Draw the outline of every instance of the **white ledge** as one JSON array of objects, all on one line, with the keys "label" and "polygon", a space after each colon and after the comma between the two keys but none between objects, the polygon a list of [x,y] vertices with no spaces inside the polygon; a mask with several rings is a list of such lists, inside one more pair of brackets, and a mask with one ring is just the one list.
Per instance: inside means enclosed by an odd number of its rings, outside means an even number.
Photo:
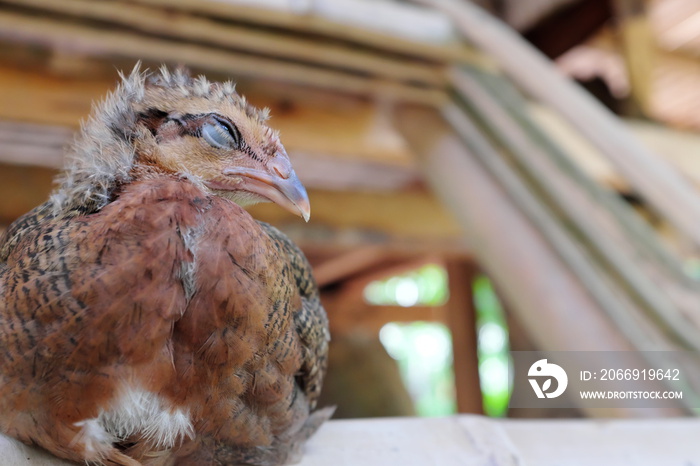
[{"label": "white ledge", "polygon": [[[323,426],[307,445],[304,457],[299,466],[399,465],[404,466],[422,465],[557,466],[586,466],[591,465],[620,466],[687,466],[700,464],[700,420],[691,418],[643,420],[494,420],[483,417],[463,415],[447,418],[397,418],[331,421]],[[66,466],[70,464],[52,458],[45,453],[0,436],[0,466]]]}]

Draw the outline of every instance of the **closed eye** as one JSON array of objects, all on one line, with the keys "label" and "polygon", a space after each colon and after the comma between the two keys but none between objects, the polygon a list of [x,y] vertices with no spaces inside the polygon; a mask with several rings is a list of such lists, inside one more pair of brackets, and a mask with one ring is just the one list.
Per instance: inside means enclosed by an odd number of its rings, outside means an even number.
[{"label": "closed eye", "polygon": [[240,133],[236,127],[226,120],[216,116],[213,116],[212,120],[201,125],[201,134],[204,140],[212,146],[221,149],[240,149],[241,145],[241,137]]}]

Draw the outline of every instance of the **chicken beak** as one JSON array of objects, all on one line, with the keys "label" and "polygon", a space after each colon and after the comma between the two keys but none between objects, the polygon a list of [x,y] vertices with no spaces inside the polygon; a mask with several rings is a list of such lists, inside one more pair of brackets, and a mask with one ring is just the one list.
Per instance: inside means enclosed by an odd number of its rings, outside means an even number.
[{"label": "chicken beak", "polygon": [[278,177],[273,186],[285,197],[283,199],[271,200],[289,211],[301,216],[307,223],[310,217],[310,203],[307,192],[305,188],[293,170],[292,170],[288,178]]},{"label": "chicken beak", "polygon": [[280,158],[269,163],[265,171],[240,167],[224,169],[223,175],[239,178],[240,182],[235,185],[235,190],[242,190],[251,192],[269,200],[282,207],[294,214],[300,216],[308,222],[310,215],[310,202],[305,188],[295,173],[287,159]]}]

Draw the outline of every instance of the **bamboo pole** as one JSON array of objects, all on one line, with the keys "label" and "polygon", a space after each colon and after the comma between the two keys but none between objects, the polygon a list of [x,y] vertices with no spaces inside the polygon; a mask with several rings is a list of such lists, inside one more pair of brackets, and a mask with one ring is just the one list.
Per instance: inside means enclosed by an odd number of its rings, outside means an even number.
[{"label": "bamboo pole", "polygon": [[694,187],[665,161],[645,148],[614,115],[563,76],[559,74],[550,61],[523,40],[517,33],[470,2],[451,0],[413,0],[418,3],[436,8],[451,16],[464,36],[479,49],[489,54],[516,83],[537,99],[551,106],[593,143],[615,166],[620,173],[624,175],[635,189],[672,224],[691,239],[695,244],[700,245],[700,196]]},{"label": "bamboo pole", "polygon": [[[497,279],[499,287],[539,347],[545,350],[596,351],[630,351],[635,349],[608,318],[577,277],[554,251],[535,226],[513,203],[477,158],[449,128],[437,110],[404,106],[397,110],[397,125],[415,151],[432,187],[450,209],[462,226],[468,242],[485,271]],[[633,410],[619,407],[608,410],[596,410],[590,414],[594,416],[621,416],[632,417],[682,414],[683,409]]]},{"label": "bamboo pole", "polygon": [[[610,287],[601,277],[600,272],[551,214],[530,191],[503,160],[497,150],[493,148],[466,114],[455,106],[449,106],[443,109],[443,115],[471,150],[474,156],[503,188],[509,199],[533,225],[550,248],[549,253],[557,255],[576,279],[596,302],[596,306],[582,309],[583,314],[595,309],[612,317],[619,329],[624,329],[628,339],[639,349],[654,350],[665,349],[656,345],[659,340],[650,338],[647,332],[639,328],[627,304]],[[539,270],[538,262],[533,260],[533,269]],[[510,296],[510,301],[516,300],[516,296]],[[507,231],[519,231],[515,229]]]},{"label": "bamboo pole", "polygon": [[[671,340],[690,350],[700,351],[700,335],[677,310],[667,295],[644,274],[635,258],[636,254],[630,244],[626,244],[612,231],[607,212],[583,196],[580,187],[567,181],[566,176],[554,166],[545,151],[531,140],[526,133],[480,84],[465,72],[454,76],[455,85],[483,117],[496,137],[515,158],[526,174],[525,178],[532,180],[543,192],[534,203],[553,206],[561,217],[565,218],[584,246],[591,251],[601,273],[612,277],[632,298],[638,306]],[[603,308],[608,312],[618,312],[619,307],[612,302]],[[638,343],[643,342],[643,338],[639,336],[632,339]],[[632,329],[624,328],[628,333]]]},{"label": "bamboo pole", "polygon": [[[541,203],[510,168],[466,114],[454,106],[446,106],[442,112],[446,120],[453,126],[473,155],[492,176],[497,183],[504,189],[513,205],[517,207],[540,233],[551,249],[550,255],[556,253],[577,282],[588,292],[597,304],[597,308],[582,310],[587,313],[596,312],[605,314],[612,319],[617,329],[637,350],[648,351],[665,351],[678,349],[667,341],[650,321],[635,310],[635,305],[628,296],[607,279],[601,269],[575,242],[570,232],[565,231],[563,227],[547,208]],[[685,388],[685,398],[679,403],[687,407],[694,407],[698,404],[697,388],[689,384]],[[646,362],[656,368],[663,360],[663,353],[645,353]],[[541,322],[541,311],[530,311],[529,319],[535,322]],[[532,273],[545,273],[540,264],[534,262]],[[548,342],[538,341],[540,347],[546,350],[552,350]],[[443,195],[443,200],[448,199],[456,193],[448,191],[447,195]],[[506,231],[521,234],[521,230],[513,228]],[[494,235],[490,240],[495,242],[504,240]],[[562,332],[561,327],[554,326],[552,332]],[[582,317],[580,315],[575,321],[579,326]],[[443,188],[449,189],[451,185],[442,183]],[[453,169],[459,172],[459,168],[456,164]],[[492,274],[500,280],[503,276]],[[688,367],[687,371],[692,371],[694,367]],[[662,381],[661,386],[669,388]]]},{"label": "bamboo pole", "polygon": [[[505,78],[470,67],[471,73],[485,89],[489,89],[491,97],[496,100],[529,136],[559,168],[560,172],[569,178],[586,192],[588,196],[611,214],[610,215],[631,239],[630,244],[636,246],[638,253],[661,265],[663,270],[682,286],[694,289],[700,287],[699,283],[688,276],[678,258],[659,242],[654,230],[632,210],[615,194],[601,187],[599,183],[589,177],[550,137],[533,118],[526,107],[526,103],[514,87]],[[460,72],[454,69],[452,76]]]}]

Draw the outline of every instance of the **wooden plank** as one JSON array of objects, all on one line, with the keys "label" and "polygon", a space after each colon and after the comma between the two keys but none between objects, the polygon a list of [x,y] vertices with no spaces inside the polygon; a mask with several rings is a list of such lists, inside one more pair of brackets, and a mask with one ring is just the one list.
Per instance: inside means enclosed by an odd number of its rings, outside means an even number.
[{"label": "wooden plank", "polygon": [[630,84],[631,97],[634,107],[632,111],[642,115],[649,113],[654,82],[654,71],[656,46],[652,29],[647,12],[647,0],[613,0],[613,4],[616,14],[617,25],[622,41],[622,47],[626,65],[628,77]]},{"label": "wooden plank", "polygon": [[413,101],[437,103],[445,99],[440,90],[414,86],[372,77],[366,77],[279,60],[222,50],[193,44],[157,39],[137,34],[90,27],[0,10],[0,39],[25,43],[92,56],[105,56],[140,59],[156,63],[186,64],[197,67],[250,78],[262,78],[364,95],[387,96]]},{"label": "wooden plank", "polygon": [[465,250],[465,254],[445,254],[444,247],[441,251],[437,249],[432,251],[426,250],[414,250],[409,253],[405,253],[401,255],[391,254],[391,251],[384,250],[387,256],[387,260],[383,263],[372,270],[368,270],[358,276],[352,277],[344,282],[343,289],[354,289],[361,293],[362,290],[373,281],[384,280],[395,276],[404,275],[418,270],[427,265],[436,264],[442,266],[446,257],[457,259],[469,259],[470,257]]},{"label": "wooden plank", "polygon": [[17,218],[46,200],[52,188],[53,181],[56,171],[52,169],[13,165],[0,166],[0,204],[0,223],[9,224]]},{"label": "wooden plank", "polygon": [[[342,192],[311,190],[309,195],[312,208],[310,224],[327,225],[339,230],[347,228],[378,232],[393,237],[440,240],[450,241],[460,237],[460,230],[454,220],[436,198],[426,192],[416,191],[393,193]],[[270,203],[253,206],[248,210],[257,218],[277,224],[284,224],[297,217]],[[303,227],[303,221],[294,221]]]},{"label": "wooden plank", "polygon": [[[221,1],[203,0],[138,0],[139,3],[154,5],[205,14],[215,18],[254,23],[269,27],[290,29],[303,33],[323,35],[352,42],[364,46],[427,59],[454,60],[483,60],[462,44],[451,40],[450,31],[435,43],[426,42],[419,34],[426,29],[424,19],[435,13],[418,9],[419,15],[410,15],[411,19],[406,30],[416,33],[420,37],[400,37],[392,33],[397,16],[386,11],[387,7],[395,13],[408,10],[416,11],[416,7],[392,2],[382,2],[384,10],[382,15],[374,14],[364,15],[362,24],[344,24],[338,21],[338,15],[328,19],[328,12],[338,0],[325,0],[301,3],[277,2],[262,4],[257,2],[234,0]],[[372,16],[376,26],[375,30],[368,29],[367,24],[368,16]],[[377,21],[385,21],[386,27],[383,32]],[[443,22],[444,18],[438,17],[432,21]],[[365,8],[369,2],[363,2]],[[445,31],[444,26],[437,26]]]},{"label": "wooden plank", "polygon": [[[332,135],[327,134],[323,137],[315,138],[313,143],[305,144],[304,136],[309,136],[309,132],[325,124],[311,125],[315,122],[314,114],[307,113],[307,118],[301,117],[304,121],[311,117],[314,121],[308,121],[309,126],[301,126],[292,133],[285,133],[292,144],[285,144],[296,171],[305,186],[309,189],[324,189],[338,191],[365,191],[384,192],[414,189],[422,184],[420,175],[414,166],[401,166],[404,158],[401,152],[396,152],[386,144],[379,144],[379,148],[366,138],[356,142],[357,156],[351,157],[340,154],[332,154],[324,155],[311,152],[301,152],[293,148],[303,144],[304,149],[318,150],[345,138],[348,134],[341,134],[335,141],[331,140]],[[23,123],[0,120],[0,163],[33,166],[55,169],[63,168],[63,156],[73,139],[73,132],[70,128],[48,125]],[[356,116],[344,119],[349,125],[358,120]],[[364,160],[375,155],[379,156],[382,160]],[[341,150],[345,151],[351,148],[350,144],[341,146]],[[368,127],[367,131],[372,135],[376,135],[374,129]],[[288,116],[284,119],[291,123],[294,119]],[[305,113],[297,110],[294,114]]]},{"label": "wooden plank", "polygon": [[[369,193],[316,190],[311,189],[309,193],[313,210],[311,224],[305,224],[298,218],[273,204],[259,204],[248,209],[258,219],[280,226],[296,241],[304,247],[326,248],[331,250],[344,249],[373,244],[385,248],[389,251],[410,252],[437,252],[465,255],[467,251],[454,221],[435,198],[423,191]],[[51,190],[57,170],[28,166],[0,164],[0,223],[7,224],[46,200]]]},{"label": "wooden plank", "polygon": [[394,57],[359,50],[326,42],[302,38],[288,34],[271,33],[257,29],[228,24],[184,13],[176,14],[169,10],[124,2],[94,2],[90,0],[64,0],[60,2],[49,0],[8,0],[8,2],[49,12],[68,14],[79,19],[93,19],[107,22],[131,29],[135,28],[149,36],[158,35],[194,42],[206,43],[227,48],[340,68],[408,82],[414,82],[437,86],[445,82],[438,64],[421,62],[407,58],[398,59]]},{"label": "wooden plank", "polygon": [[63,165],[63,156],[65,148],[69,145],[73,137],[73,131],[69,128],[58,126],[31,124],[0,120],[0,163],[5,164],[32,166],[51,169],[60,169]]},{"label": "wooden plank", "polygon": [[382,247],[387,253],[399,255],[408,254],[438,254],[450,257],[466,258],[470,257],[470,252],[461,237],[448,238],[408,235],[392,236],[380,231],[353,227],[345,227],[341,229],[311,221],[307,224],[300,225],[295,218],[288,222],[276,222],[259,217],[253,212],[255,218],[271,223],[280,229],[305,252],[318,255],[334,255],[370,245]]},{"label": "wooden plank", "polygon": [[408,323],[420,321],[446,323],[447,313],[443,307],[417,306],[407,307],[383,305],[370,305],[358,300],[352,305],[345,303],[338,309],[334,304],[338,301],[329,301],[323,299],[329,318],[332,334],[351,333],[360,330],[372,334],[377,334],[384,325],[391,322],[401,322]]},{"label": "wooden plank", "polygon": [[[359,260],[351,256],[350,259],[369,266],[343,275],[344,280],[336,286],[322,289],[322,301],[328,313],[332,333],[350,333],[360,330],[371,333],[376,333],[388,322],[411,322],[422,321],[447,323],[448,309],[446,305],[434,306],[419,305],[411,306],[372,304],[367,301],[364,295],[365,288],[371,281],[384,279],[416,270],[426,263],[438,262],[429,256],[418,256],[405,252],[401,255],[382,247],[381,254],[376,254],[382,261],[371,263],[371,252],[378,249],[365,247],[354,251]],[[466,260],[464,255],[460,260]]]},{"label": "wooden plank", "polygon": [[0,64],[0,119],[6,120],[64,126],[73,129],[77,129],[81,120],[90,113],[92,102],[101,98],[116,85],[117,74],[115,70],[113,78],[103,79],[56,77],[40,70],[35,71],[17,68],[7,64]]},{"label": "wooden plank", "polygon": [[[344,166],[341,160],[370,160],[403,167],[408,171],[384,173],[382,167],[370,165],[361,170],[386,181],[388,186],[407,186],[415,182],[415,170],[410,153],[402,137],[385,120],[384,109],[369,102],[332,93],[264,82],[256,84],[244,81],[239,83],[239,88],[254,104],[272,108],[272,125],[281,131],[284,143],[292,154],[313,170],[326,163],[338,163],[337,169],[329,174],[345,173],[357,166]],[[108,74],[101,73],[80,77],[55,76],[45,69],[21,69],[7,64],[0,64],[0,118],[23,121],[33,121],[76,128],[79,121],[89,113],[91,102],[100,98],[115,85],[117,77],[113,67],[106,63],[102,65]],[[539,106],[529,108],[545,128],[586,171],[600,182],[626,190],[629,186],[615,172],[610,164],[602,158],[593,146],[558,118],[551,110]],[[693,154],[700,150],[700,137],[691,133],[676,131],[647,123],[627,121],[628,127],[649,147],[672,163],[695,183],[700,185],[700,165]],[[337,185],[338,179],[330,175],[325,187]],[[337,157],[337,162],[329,160],[325,156]]]},{"label": "wooden plank", "polygon": [[[401,176],[408,184],[415,173],[414,163],[404,140],[391,124],[389,107],[369,101],[331,92],[291,85],[243,81],[237,87],[255,106],[271,108],[271,126],[280,131],[283,142],[289,153],[299,152],[313,164],[317,156],[334,157],[353,162],[366,161],[406,169]],[[90,112],[92,102],[102,99],[117,83],[116,71],[109,63],[110,74],[94,78],[89,76],[58,77],[43,69],[23,69],[0,63],[0,119],[63,126],[75,129]],[[379,169],[377,165],[369,165],[369,169]],[[385,178],[390,181],[394,174]]]},{"label": "wooden plank", "polygon": [[313,266],[315,280],[320,288],[339,281],[349,276],[357,274],[369,269],[376,267],[386,261],[386,256],[381,247],[373,246],[367,246],[362,248],[343,253]]},{"label": "wooden plank", "polygon": [[[550,109],[537,105],[530,105],[527,110],[551,139],[565,151],[581,169],[598,182],[603,185],[622,192],[631,190],[629,185],[600,154],[590,143],[563,121]],[[694,132],[680,130],[664,126],[658,123],[643,120],[625,119],[625,124],[640,141],[669,162],[695,185],[700,187],[700,164],[695,154],[700,153],[700,135]]]},{"label": "wooden plank", "polygon": [[[301,180],[307,188],[322,189],[337,191],[362,191],[381,192],[409,190],[423,185],[421,175],[416,167],[406,167],[396,166],[379,161],[363,160],[361,155],[355,158],[340,157],[334,154],[322,155],[312,154],[289,149],[288,153],[295,169]],[[347,145],[341,150],[348,150]],[[378,154],[383,157],[387,154]],[[358,145],[363,143],[359,140]]]},{"label": "wooden plank", "polygon": [[447,269],[449,288],[449,300],[446,305],[447,311],[447,321],[452,337],[453,365],[455,380],[455,388],[458,413],[464,413],[483,414],[483,398],[480,386],[477,349],[476,312],[472,285],[479,273],[474,262],[451,260],[447,262]]},{"label": "wooden plank", "polygon": [[[286,147],[294,158],[295,165],[302,163],[310,167],[307,171],[319,187],[330,188],[337,185],[340,189],[376,189],[381,181],[390,189],[416,184],[418,175],[410,153],[402,136],[385,120],[383,108],[372,103],[327,92],[265,82],[256,84],[244,81],[239,83],[239,88],[255,105],[271,107],[272,113],[271,125],[280,130]],[[46,69],[23,69],[0,63],[0,119],[34,122],[77,128],[79,121],[89,113],[91,102],[99,99],[115,86],[117,78],[113,66],[104,63],[105,73],[87,76],[57,76]],[[547,108],[529,105],[528,109],[542,126],[587,173],[601,183],[620,189],[629,189],[628,185],[600,155],[593,146]],[[694,154],[700,151],[700,137],[695,134],[637,121],[625,121],[628,126],[638,138],[655,152],[661,155],[691,179],[694,184],[700,185],[700,164]],[[343,175],[355,170],[366,174],[379,183],[342,186],[343,181],[333,175]],[[378,162],[382,165],[357,166],[361,160]],[[384,164],[402,168],[396,171],[385,171]],[[53,129],[42,126],[31,137]],[[59,166],[61,161],[47,162],[52,166]],[[320,178],[320,171],[325,172],[326,182]],[[6,151],[0,151],[0,157],[8,158]],[[369,179],[359,174],[352,179]],[[329,164],[337,165],[334,170]]]}]

